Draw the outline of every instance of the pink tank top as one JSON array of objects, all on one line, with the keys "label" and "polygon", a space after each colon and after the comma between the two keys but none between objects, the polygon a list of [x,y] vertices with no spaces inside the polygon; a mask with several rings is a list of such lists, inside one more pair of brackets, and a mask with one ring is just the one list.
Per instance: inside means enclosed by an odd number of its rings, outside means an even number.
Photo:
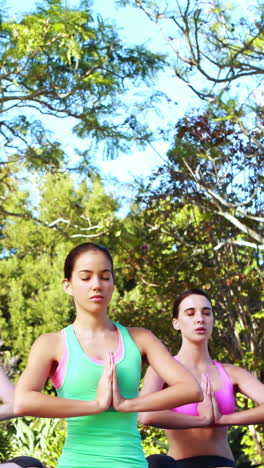
[{"label": "pink tank top", "polygon": [[[234,412],[235,408],[235,399],[233,383],[231,381],[222,364],[216,361],[212,361],[217,368],[220,375],[222,384],[219,390],[214,392],[215,399],[216,399],[219,409],[222,414],[230,414]],[[193,403],[174,408],[170,410],[180,413],[196,416],[200,415],[199,414],[198,409],[198,403]],[[177,360],[176,356],[173,358]]]}]

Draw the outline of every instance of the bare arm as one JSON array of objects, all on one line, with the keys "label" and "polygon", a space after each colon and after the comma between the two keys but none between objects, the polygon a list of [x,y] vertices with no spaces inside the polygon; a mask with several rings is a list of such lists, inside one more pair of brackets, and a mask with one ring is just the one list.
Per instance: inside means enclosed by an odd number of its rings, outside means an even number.
[{"label": "bare arm", "polygon": [[[139,397],[127,400],[124,399],[120,400],[120,393],[118,394],[119,389],[114,386],[113,397],[113,402],[115,409],[125,412],[150,411],[154,411],[163,410],[193,402],[202,400],[203,396],[200,386],[193,376],[180,363],[175,361],[166,348],[157,337],[147,330],[138,328],[129,329],[132,337],[139,349],[141,353],[147,360],[156,372],[169,386],[165,389],[160,388],[152,393],[141,394]],[[114,375],[114,382],[116,382],[116,378]]]},{"label": "bare arm", "polygon": [[105,410],[110,406],[112,397],[112,360],[109,358],[106,364],[97,388],[97,398],[92,401],[75,400],[62,398],[45,394],[41,392],[50,374],[51,369],[55,362],[60,362],[58,356],[60,355],[62,343],[61,338],[58,334],[53,333],[40,336],[33,345],[29,357],[28,364],[25,370],[22,374],[17,384],[15,394],[15,413],[19,416],[25,415],[42,417],[61,418],[97,414]]},{"label": "bare arm", "polygon": [[[183,414],[168,410],[151,412],[143,412],[139,413],[139,420],[142,424],[167,429],[181,429],[199,427],[205,427],[209,425],[213,422],[213,408],[211,398],[211,388],[208,379],[204,378],[201,386],[203,391],[204,398],[203,402],[199,404],[199,416],[195,416]],[[140,394],[142,395],[161,390],[163,388],[164,382],[150,366],[146,372]]]},{"label": "bare arm", "polygon": [[11,418],[15,417],[14,409],[13,406],[14,390],[14,386],[13,384],[8,378],[5,374],[1,367],[0,368],[0,397],[1,401],[0,408],[0,420],[10,419]]},{"label": "bare arm", "polygon": [[[248,409],[225,415],[220,415],[216,407],[215,416],[215,422],[217,426],[234,425],[242,425],[259,424],[264,423],[264,385],[248,371],[239,367],[228,364],[224,364],[225,368],[234,384],[237,386],[239,392],[254,401],[258,406]],[[214,402],[215,406],[216,402]]]},{"label": "bare arm", "polygon": [[21,468],[20,465],[15,464],[17,463],[10,462],[10,463],[8,462],[6,463],[2,463],[0,464],[0,468]]}]

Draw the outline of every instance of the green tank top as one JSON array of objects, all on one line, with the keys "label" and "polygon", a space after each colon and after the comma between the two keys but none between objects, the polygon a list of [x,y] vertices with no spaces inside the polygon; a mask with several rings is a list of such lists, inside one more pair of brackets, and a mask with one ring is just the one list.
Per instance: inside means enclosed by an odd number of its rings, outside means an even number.
[{"label": "green tank top", "polygon": [[[87,416],[67,418],[68,431],[61,457],[58,464],[58,468],[147,468],[147,463],[143,453],[140,436],[137,426],[137,413],[120,413],[111,408],[100,414]],[[65,372],[62,384],[57,390],[58,397],[83,400],[95,400],[97,385],[102,372],[102,364],[95,361],[86,356],[77,339],[72,324],[64,329],[67,346],[67,355],[64,359]],[[115,323],[120,333],[119,340],[123,345],[119,362],[117,360],[117,375],[121,393],[126,398],[132,398],[137,397],[141,373],[141,355],[138,349],[126,328],[119,324]]]}]

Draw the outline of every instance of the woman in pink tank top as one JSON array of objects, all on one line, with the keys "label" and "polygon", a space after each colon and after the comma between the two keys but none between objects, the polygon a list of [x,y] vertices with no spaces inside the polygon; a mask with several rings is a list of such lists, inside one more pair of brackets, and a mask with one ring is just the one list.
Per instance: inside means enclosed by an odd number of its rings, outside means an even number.
[{"label": "woman in pink tank top", "polygon": [[[196,378],[201,383],[205,396],[203,402],[190,404],[164,411],[145,413],[140,413],[139,418],[142,423],[148,425],[166,429],[169,448],[167,455],[152,455],[148,457],[149,468],[198,468],[235,467],[235,462],[227,437],[227,427],[233,425],[240,425],[259,424],[264,422],[264,386],[259,380],[246,370],[230,364],[220,364],[211,358],[208,347],[208,341],[211,335],[213,327],[213,311],[211,301],[207,293],[199,289],[191,289],[181,294],[175,301],[173,309],[173,318],[172,322],[174,329],[181,333],[182,342],[181,347],[175,359],[182,363]],[[166,385],[150,366],[144,378],[141,394],[147,394],[162,388]],[[259,406],[247,410],[236,412],[234,394],[236,390],[254,401]]]}]

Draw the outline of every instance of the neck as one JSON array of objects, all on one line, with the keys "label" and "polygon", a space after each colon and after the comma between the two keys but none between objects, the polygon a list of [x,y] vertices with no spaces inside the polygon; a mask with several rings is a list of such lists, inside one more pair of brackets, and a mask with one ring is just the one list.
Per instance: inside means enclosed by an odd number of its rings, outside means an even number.
[{"label": "neck", "polygon": [[115,327],[114,326],[107,314],[95,315],[91,315],[79,313],[77,312],[76,318],[73,323],[74,328],[75,328],[82,331],[89,331],[92,333],[94,333],[106,330],[112,329]]},{"label": "neck", "polygon": [[191,366],[198,366],[196,365],[212,362],[212,359],[209,354],[208,345],[207,341],[199,342],[199,343],[187,341],[183,340],[181,347],[177,355],[182,363]]}]

